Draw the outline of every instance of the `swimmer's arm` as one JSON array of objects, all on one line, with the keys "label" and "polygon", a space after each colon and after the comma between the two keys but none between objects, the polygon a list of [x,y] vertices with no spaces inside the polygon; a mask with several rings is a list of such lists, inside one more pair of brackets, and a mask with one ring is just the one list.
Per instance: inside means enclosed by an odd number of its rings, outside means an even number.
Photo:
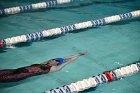
[{"label": "swimmer's arm", "polygon": [[61,70],[63,67],[72,62],[73,61],[68,61],[60,65],[56,66],[52,66],[50,70],[50,72],[53,72]]},{"label": "swimmer's arm", "polygon": [[69,58],[68,57],[67,61],[60,65],[56,66],[52,66],[50,70],[50,72],[54,72],[60,70],[61,69],[66,65],[75,61],[78,57],[77,56],[73,56]]},{"label": "swimmer's arm", "polygon": [[65,59],[73,58],[74,57],[78,57],[82,55],[78,54],[76,55],[65,57]]},{"label": "swimmer's arm", "polygon": [[80,52],[82,53],[78,53],[77,55],[65,57],[65,60],[72,61],[76,60],[78,57],[82,56],[87,54],[87,52]]}]

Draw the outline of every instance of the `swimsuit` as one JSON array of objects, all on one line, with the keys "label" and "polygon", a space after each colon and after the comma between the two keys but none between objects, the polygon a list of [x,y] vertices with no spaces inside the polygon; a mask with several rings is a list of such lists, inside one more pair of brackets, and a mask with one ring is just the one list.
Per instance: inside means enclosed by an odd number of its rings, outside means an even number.
[{"label": "swimsuit", "polygon": [[52,66],[50,66],[46,64],[35,64],[30,66],[29,66],[16,69],[12,69],[0,70],[0,82],[13,82],[25,79],[25,78],[38,75],[43,74],[45,74],[49,72],[51,67]]},{"label": "swimsuit", "polygon": [[[23,67],[16,69],[12,69],[0,70],[0,82],[13,82],[25,79],[29,77],[38,75],[43,74],[45,74],[49,72],[52,66],[50,66],[46,63],[47,64],[34,64],[30,66]],[[55,59],[58,63],[58,65],[60,65],[66,61],[64,58],[55,58],[54,61]]]}]

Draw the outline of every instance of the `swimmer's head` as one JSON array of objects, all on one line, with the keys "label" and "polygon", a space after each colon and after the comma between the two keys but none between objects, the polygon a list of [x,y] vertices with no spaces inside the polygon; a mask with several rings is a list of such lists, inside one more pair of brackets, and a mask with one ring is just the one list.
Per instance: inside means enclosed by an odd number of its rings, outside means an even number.
[{"label": "swimmer's head", "polygon": [[49,60],[48,63],[50,66],[55,66],[59,65],[59,62],[57,60],[53,59],[51,60]]}]

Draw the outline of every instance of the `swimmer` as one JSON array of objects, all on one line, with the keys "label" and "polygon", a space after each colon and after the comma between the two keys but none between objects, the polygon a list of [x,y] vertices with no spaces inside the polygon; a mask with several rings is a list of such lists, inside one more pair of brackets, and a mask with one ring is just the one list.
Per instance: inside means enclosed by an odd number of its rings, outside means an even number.
[{"label": "swimmer", "polygon": [[61,69],[66,65],[70,63],[75,61],[75,60],[81,56],[88,54],[86,52],[82,52],[78,54],[73,56],[70,56],[62,58],[58,58],[52,59],[43,63],[39,64],[34,64],[29,66],[23,67],[16,69],[12,69],[0,70],[0,82],[14,82],[22,80],[32,76],[40,75],[41,74],[45,74],[51,72],[59,71]]}]

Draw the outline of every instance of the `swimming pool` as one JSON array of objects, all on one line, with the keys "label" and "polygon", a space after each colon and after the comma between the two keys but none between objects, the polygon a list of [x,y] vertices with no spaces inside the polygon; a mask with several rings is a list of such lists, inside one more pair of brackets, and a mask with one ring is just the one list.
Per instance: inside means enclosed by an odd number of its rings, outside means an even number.
[{"label": "swimming pool", "polygon": [[[10,83],[4,84],[0,83],[0,93],[16,93],[14,92],[28,93],[34,92],[35,93],[40,93],[47,90],[86,78],[112,69],[132,63],[140,58],[140,34],[139,30],[140,20],[139,18],[131,20],[115,23],[96,28],[85,29],[80,31],[65,34],[57,37],[51,38],[47,38],[43,40],[32,43],[26,44],[21,45],[16,48],[12,49],[8,49],[1,51],[0,56],[1,61],[0,69],[16,68],[42,62],[56,57],[60,57],[72,55],[82,51],[87,51],[89,54],[86,56],[79,59],[75,62],[66,66],[65,68],[60,71],[53,73],[32,77],[22,81],[14,83]],[[138,0],[133,1],[115,2],[107,2],[91,0],[84,0],[81,2],[76,2],[69,4],[61,5],[56,8],[47,10],[47,9],[40,10],[2,17],[0,17],[0,39],[39,31],[46,29],[54,28],[85,21],[89,20],[102,18],[108,16],[124,13],[140,9],[139,5],[140,1]],[[96,88],[85,91],[82,93],[97,93],[101,92],[108,93],[112,92],[115,93],[140,93],[140,88],[139,90],[140,85],[139,80],[140,75],[139,73],[135,75],[127,78],[123,80],[101,85]],[[38,1],[26,1],[28,0],[20,1],[16,1],[16,0],[12,2],[7,0],[6,1],[2,0],[4,1],[0,1],[1,7],[9,7],[19,5],[30,4]]]}]

